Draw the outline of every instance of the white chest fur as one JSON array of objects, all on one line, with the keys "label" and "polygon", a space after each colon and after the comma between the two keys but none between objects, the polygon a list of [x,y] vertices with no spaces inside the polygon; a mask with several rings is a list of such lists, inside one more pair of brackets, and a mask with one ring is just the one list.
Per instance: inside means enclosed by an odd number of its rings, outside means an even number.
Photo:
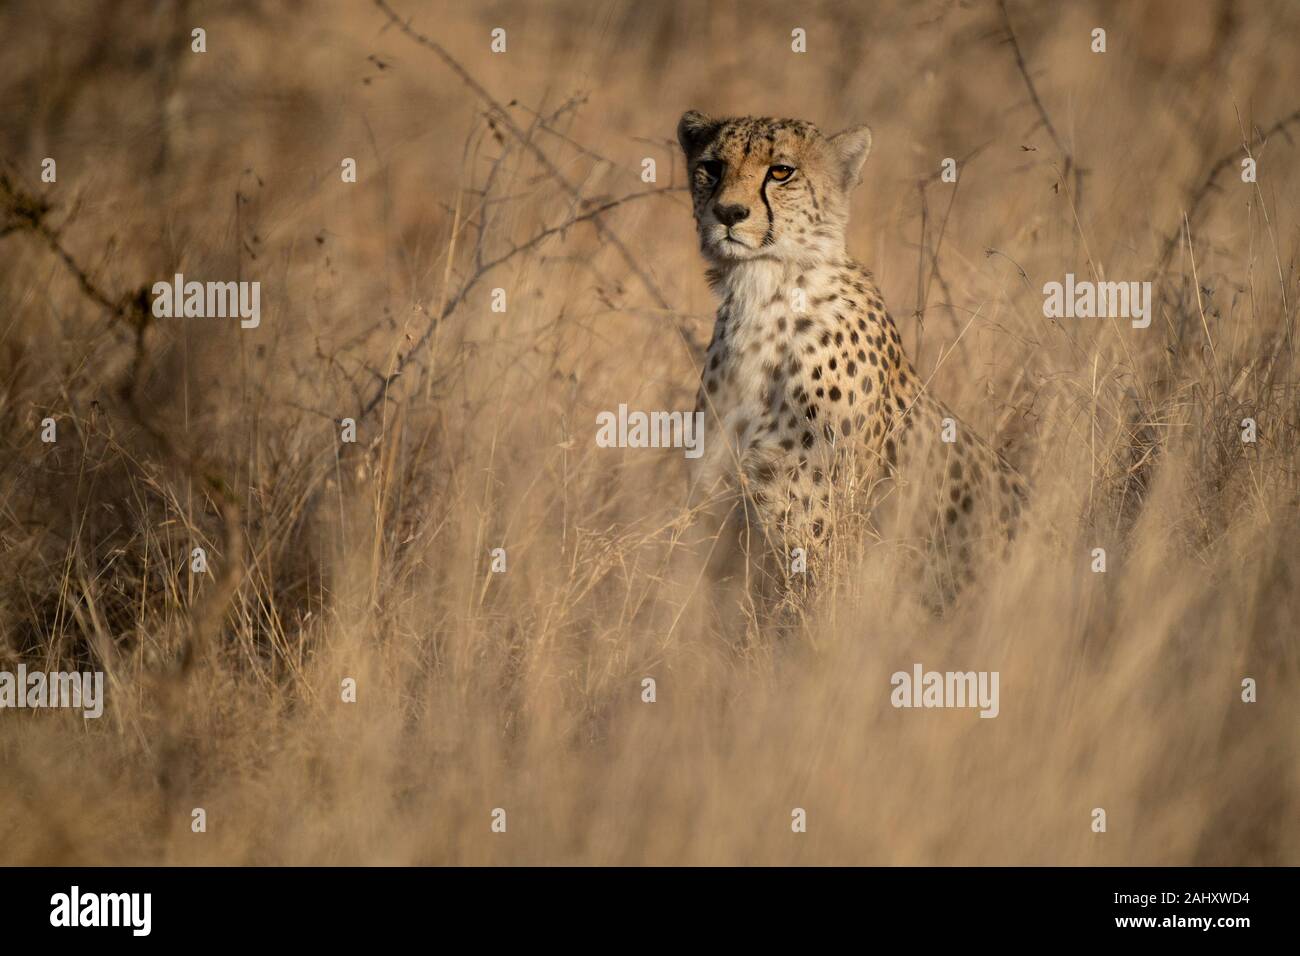
[{"label": "white chest fur", "polygon": [[799,360],[801,343],[816,341],[832,324],[832,317],[818,314],[817,303],[826,296],[834,277],[830,269],[769,260],[757,260],[738,264],[726,272],[717,289],[722,299],[720,316],[725,324],[720,339],[715,341],[707,357],[704,379],[709,421],[715,431],[707,443],[713,445],[713,468],[739,465],[747,453],[764,452],[766,440],[777,441],[769,424],[791,414],[790,391],[802,376],[787,374],[793,360]]}]

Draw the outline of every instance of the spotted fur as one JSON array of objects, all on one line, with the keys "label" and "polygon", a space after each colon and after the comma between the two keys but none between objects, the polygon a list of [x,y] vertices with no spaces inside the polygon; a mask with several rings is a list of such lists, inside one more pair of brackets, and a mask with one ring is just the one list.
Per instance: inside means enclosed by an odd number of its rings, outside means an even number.
[{"label": "spotted fur", "polygon": [[686,157],[702,253],[711,265],[709,280],[721,301],[701,377],[696,409],[706,413],[706,442],[692,485],[697,499],[720,501],[787,573],[793,548],[803,548],[809,576],[816,579],[833,535],[861,521],[864,532],[915,543],[919,570],[946,597],[970,580],[978,557],[1013,539],[1026,492],[1022,476],[929,393],[903,349],[900,336],[871,274],[844,251],[849,199],[871,144],[871,132],[860,126],[826,138],[810,122],[764,118],[715,119],[689,111],[679,123],[678,136]]}]

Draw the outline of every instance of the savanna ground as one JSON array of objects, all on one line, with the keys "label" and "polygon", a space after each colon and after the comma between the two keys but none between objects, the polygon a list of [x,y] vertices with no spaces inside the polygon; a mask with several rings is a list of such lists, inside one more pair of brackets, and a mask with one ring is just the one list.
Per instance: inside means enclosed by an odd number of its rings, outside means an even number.
[{"label": "savanna ground", "polygon": [[[1297,621],[1300,617],[1300,366],[1292,340],[1300,291],[1300,7],[1288,2],[909,3],[372,2],[103,3],[14,0],[0,10],[0,667],[98,668],[109,675],[106,715],[0,711],[0,863],[1292,864],[1300,862]],[[829,131],[866,121],[876,133],[850,223],[849,250],[874,270],[915,361],[936,392],[1033,479],[1035,524],[949,613],[937,617],[865,546],[796,634],[724,637],[670,573],[688,523],[682,452],[596,448],[596,413],[617,408],[690,409],[712,314],[672,131],[686,109],[807,117]],[[139,293],[181,271],[189,279],[261,281],[261,327],[226,320],[147,320]],[[912,666],[1001,672],[1001,715],[891,708],[889,674]],[[1044,318],[1041,287],[1065,276],[1153,283],[1153,322]],[[938,180],[943,157],[960,161],[956,185]],[[209,554],[207,574],[190,571],[193,547]],[[507,833],[490,832],[492,809],[508,811]],[[206,29],[207,53],[190,52],[192,28]],[[807,833],[791,833],[792,808],[807,810]],[[790,51],[795,27],[807,30],[808,53]],[[190,832],[194,807],[207,811],[207,833]],[[507,30],[506,53],[490,52],[493,28]],[[43,158],[57,160],[57,182],[41,182]],[[1258,421],[1257,442],[1239,439],[1245,417]],[[1241,181],[1245,157],[1257,159],[1258,182]]]}]

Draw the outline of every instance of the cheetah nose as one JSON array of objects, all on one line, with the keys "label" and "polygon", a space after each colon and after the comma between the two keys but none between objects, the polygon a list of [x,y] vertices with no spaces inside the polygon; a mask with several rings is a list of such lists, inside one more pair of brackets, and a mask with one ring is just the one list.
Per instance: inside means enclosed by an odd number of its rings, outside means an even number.
[{"label": "cheetah nose", "polygon": [[730,227],[748,218],[750,211],[748,207],[738,204],[725,205],[715,204],[713,211],[717,219],[726,226]]}]

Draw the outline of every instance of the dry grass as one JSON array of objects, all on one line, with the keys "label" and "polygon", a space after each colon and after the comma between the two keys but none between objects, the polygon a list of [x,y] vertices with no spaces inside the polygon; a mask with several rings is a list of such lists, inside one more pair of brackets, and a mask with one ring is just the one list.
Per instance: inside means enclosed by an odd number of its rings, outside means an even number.
[{"label": "dry grass", "polygon": [[[0,255],[0,666],[96,666],[109,672],[109,709],[98,723],[65,713],[0,712],[0,861],[7,863],[1299,863],[1296,622],[1300,617],[1300,369],[1293,346],[1300,191],[1296,112],[1298,13],[1286,2],[1009,4],[1032,97],[995,2],[845,4],[393,3],[453,64],[364,3],[116,4],[97,18],[77,3],[22,0],[0,9],[0,151],[6,164]],[[687,521],[680,453],[595,448],[595,413],[608,408],[689,408],[711,315],[671,131],[685,108],[873,124],[876,146],[855,204],[850,249],[872,267],[931,387],[1034,477],[1036,523],[1008,563],[941,620],[927,614],[887,562],[868,552],[795,636],[728,641],[670,574]],[[259,279],[264,293],[261,328],[204,320],[144,322],[135,292],[179,271],[197,279]],[[891,709],[889,675],[912,665],[1001,671],[1001,715]],[[1040,288],[1066,274],[1155,283],[1154,324],[1043,318]],[[965,158],[957,187],[934,180],[943,156]],[[1245,148],[1260,160],[1257,186],[1239,181]],[[212,575],[188,571],[194,545],[212,555]],[[338,443],[341,418],[358,419],[358,445]],[[206,28],[209,53],[188,52],[190,27]],[[488,52],[492,27],[508,28],[508,54]],[[788,53],[794,26],[808,29],[810,53]],[[508,572],[489,574],[488,550],[507,548]],[[1108,29],[1108,53],[1088,52],[1092,27]],[[1244,416],[1260,422],[1256,445],[1237,440]],[[1108,549],[1108,573],[1089,573],[1091,548]],[[508,809],[508,834],[488,831],[493,807]],[[58,444],[40,443],[39,421],[58,420]],[[58,183],[39,182],[44,156],[58,159]],[[809,811],[808,833],[789,832],[794,806]],[[358,160],[359,183],[340,182],[342,158]],[[1092,807],[1108,810],[1108,833],[1090,832]],[[340,702],[341,679],[359,681],[358,703]],[[640,702],[642,677],[657,678],[658,702]],[[640,182],[644,156],[658,159],[658,183]],[[208,833],[189,832],[194,806],[207,809]],[[1242,678],[1258,681],[1259,703],[1240,702]],[[507,290],[508,312],[490,311],[494,287]]]}]

